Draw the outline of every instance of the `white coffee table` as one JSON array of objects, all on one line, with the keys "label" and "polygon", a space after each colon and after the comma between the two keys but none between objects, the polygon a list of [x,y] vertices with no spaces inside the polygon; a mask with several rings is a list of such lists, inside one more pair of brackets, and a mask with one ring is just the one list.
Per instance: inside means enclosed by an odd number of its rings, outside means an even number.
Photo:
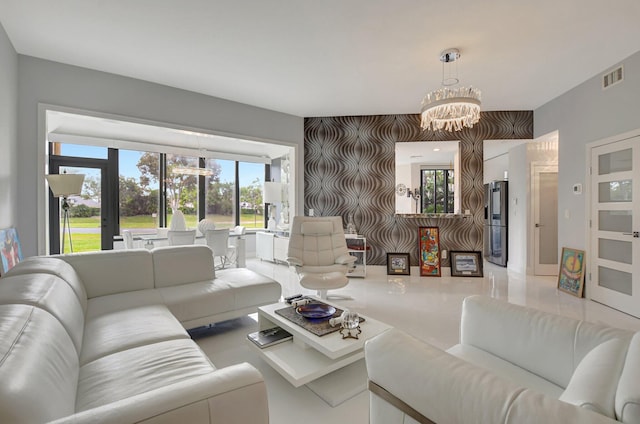
[{"label": "white coffee table", "polygon": [[[364,316],[365,320],[361,325],[362,332],[357,339],[343,339],[339,331],[319,337],[289,320],[275,313],[276,310],[291,306],[285,303],[278,303],[264,306],[258,308],[258,322],[260,330],[276,327],[284,328],[293,335],[293,340],[261,349],[249,341],[251,345],[255,347],[265,361],[295,387],[301,386],[364,358],[364,345],[365,341],[391,328],[390,326],[374,319]],[[342,306],[333,305],[343,310]],[[323,300],[322,302],[332,304]]]}]

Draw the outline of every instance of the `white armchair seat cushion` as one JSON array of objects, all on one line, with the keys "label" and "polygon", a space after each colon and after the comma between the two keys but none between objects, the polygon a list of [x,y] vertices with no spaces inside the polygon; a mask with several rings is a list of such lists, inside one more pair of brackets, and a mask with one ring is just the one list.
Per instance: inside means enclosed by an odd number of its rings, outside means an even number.
[{"label": "white armchair seat cushion", "polygon": [[328,289],[326,290],[342,288],[348,284],[348,279],[342,272],[328,272],[320,274],[316,273],[309,273],[303,272],[299,274],[301,286],[310,289]]},{"label": "white armchair seat cushion", "polygon": [[107,355],[127,349],[168,340],[181,339],[189,339],[189,335],[176,318],[171,313],[165,305],[152,305],[118,311],[96,317],[87,321],[85,328],[85,338],[79,363],[82,365]]},{"label": "white armchair seat cushion", "polygon": [[76,408],[78,412],[103,405],[194,378],[211,373],[216,369],[205,355],[201,352],[192,340],[171,340],[139,347],[115,353],[98,359],[80,367],[80,374],[78,382],[78,396],[76,402]]},{"label": "white armchair seat cushion", "polygon": [[465,361],[473,364],[490,371],[494,374],[508,380],[552,397],[557,399],[563,392],[563,388],[522,368],[475,347],[471,346],[458,344],[447,350],[448,353]]}]

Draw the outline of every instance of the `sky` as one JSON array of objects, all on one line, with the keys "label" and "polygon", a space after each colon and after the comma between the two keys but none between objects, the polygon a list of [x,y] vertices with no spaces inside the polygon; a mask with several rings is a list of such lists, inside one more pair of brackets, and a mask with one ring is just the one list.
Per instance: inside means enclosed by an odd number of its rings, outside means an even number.
[{"label": "sky", "polygon": [[[107,159],[107,148],[103,147],[79,145],[67,144],[62,144],[61,154],[67,156],[95,158]],[[138,179],[140,173],[136,166],[140,157],[144,153],[135,151],[125,150],[120,149],[119,158],[119,174],[128,177],[132,177]],[[262,182],[264,178],[264,165],[244,162],[240,164],[239,176],[241,186],[248,186],[257,178]],[[221,182],[230,182],[234,181],[234,162],[227,160],[218,160],[222,170],[221,177]],[[82,171],[88,177],[99,177],[100,170],[96,169],[82,169]]]}]

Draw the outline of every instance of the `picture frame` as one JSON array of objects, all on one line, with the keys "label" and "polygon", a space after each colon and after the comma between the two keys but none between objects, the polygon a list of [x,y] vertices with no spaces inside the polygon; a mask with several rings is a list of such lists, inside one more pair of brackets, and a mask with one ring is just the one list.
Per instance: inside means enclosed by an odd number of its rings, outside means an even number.
[{"label": "picture frame", "polygon": [[410,253],[387,253],[387,275],[410,275]]},{"label": "picture frame", "polygon": [[20,241],[18,235],[17,229],[13,227],[2,229],[0,229],[0,258],[1,265],[0,272],[0,276],[6,273],[18,263],[23,260],[23,256]]},{"label": "picture frame", "polygon": [[441,256],[439,242],[439,227],[419,227],[419,256],[420,276],[441,277]]},{"label": "picture frame", "polygon": [[451,271],[451,276],[462,277],[483,277],[483,264],[482,253],[478,251],[450,251]]},{"label": "picture frame", "polygon": [[557,288],[560,290],[580,298],[583,296],[585,269],[585,251],[566,247],[563,247],[561,257]]}]

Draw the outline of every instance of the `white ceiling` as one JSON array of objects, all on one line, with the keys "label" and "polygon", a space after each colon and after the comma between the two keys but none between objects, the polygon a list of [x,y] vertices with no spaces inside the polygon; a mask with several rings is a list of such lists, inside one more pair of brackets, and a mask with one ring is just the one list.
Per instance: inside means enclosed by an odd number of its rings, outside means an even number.
[{"label": "white ceiling", "polygon": [[272,159],[291,153],[291,148],[281,145],[228,137],[187,130],[100,117],[80,115],[72,113],[49,110],[46,115],[46,126],[48,141],[55,142],[111,147],[133,150],[176,153],[201,157],[214,157],[219,159],[236,160],[263,163],[271,163]]},{"label": "white ceiling", "polygon": [[604,71],[640,49],[640,0],[482,0],[189,0],[0,0],[0,20],[18,53],[137,78],[304,117],[321,116],[417,113],[423,94],[440,86],[441,74],[440,51],[451,47],[460,48],[459,76],[463,85],[472,85],[482,90],[483,110],[533,110],[589,78]]}]

